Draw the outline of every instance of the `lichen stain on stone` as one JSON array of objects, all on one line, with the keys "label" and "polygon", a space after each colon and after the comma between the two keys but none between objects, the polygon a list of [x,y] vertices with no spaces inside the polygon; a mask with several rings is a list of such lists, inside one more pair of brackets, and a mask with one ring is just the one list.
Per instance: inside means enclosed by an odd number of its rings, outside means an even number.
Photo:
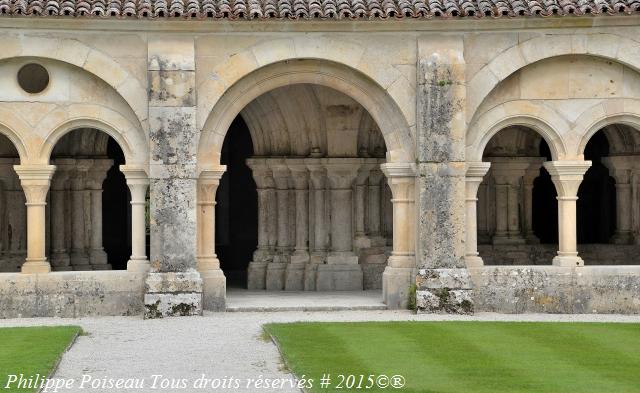
[{"label": "lichen stain on stone", "polygon": [[172,305],[171,310],[171,315],[174,316],[190,316],[196,314],[197,314],[197,308],[194,304],[178,303],[180,304]]},{"label": "lichen stain on stone", "polygon": [[163,318],[163,313],[159,310],[160,300],[159,300],[152,304],[145,304],[145,309],[144,318],[147,319],[154,319]]}]

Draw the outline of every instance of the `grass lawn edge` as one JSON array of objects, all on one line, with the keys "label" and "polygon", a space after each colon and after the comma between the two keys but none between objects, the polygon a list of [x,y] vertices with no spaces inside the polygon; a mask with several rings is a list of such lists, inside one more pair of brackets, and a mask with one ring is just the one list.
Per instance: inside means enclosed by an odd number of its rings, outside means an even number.
[{"label": "grass lawn edge", "polygon": [[[268,326],[273,324],[271,323],[267,323],[262,326],[263,333],[261,336],[262,339],[267,340],[267,337],[276,347],[284,365],[285,369],[284,371],[290,373],[295,379],[297,376],[294,372],[285,355],[276,337],[269,331]],[[302,391],[306,393],[308,391],[304,388],[301,388]]]},{"label": "grass lawn edge", "polygon": [[[85,333],[82,327],[73,325],[67,325],[73,327],[78,327],[78,331],[73,335],[69,343],[61,353],[60,353],[52,366],[50,371],[47,377],[50,378],[54,375],[58,368],[65,353],[67,353],[75,343],[79,336]],[[38,389],[37,392],[38,393],[43,389]]]}]

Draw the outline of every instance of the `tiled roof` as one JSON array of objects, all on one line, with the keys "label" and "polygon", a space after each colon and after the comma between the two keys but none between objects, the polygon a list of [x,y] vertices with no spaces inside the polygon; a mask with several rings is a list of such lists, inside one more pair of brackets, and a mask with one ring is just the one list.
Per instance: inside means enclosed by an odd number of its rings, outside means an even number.
[{"label": "tiled roof", "polygon": [[640,12],[640,0],[0,0],[0,15],[17,16],[131,18],[151,19],[155,18],[210,19],[389,19],[416,18],[423,19],[436,18],[441,19],[462,17],[471,18],[484,18],[568,15],[623,14]]}]

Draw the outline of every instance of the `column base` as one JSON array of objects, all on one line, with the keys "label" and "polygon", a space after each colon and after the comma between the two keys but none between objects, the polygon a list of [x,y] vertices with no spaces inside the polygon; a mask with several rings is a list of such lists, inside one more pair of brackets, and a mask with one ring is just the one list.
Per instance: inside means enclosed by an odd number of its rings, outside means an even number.
[{"label": "column base", "polygon": [[149,319],[178,316],[202,315],[203,291],[203,282],[200,275],[196,270],[186,272],[173,272],[167,273],[153,272],[149,274],[145,282],[145,290],[144,303],[145,307],[144,318]]},{"label": "column base", "polygon": [[277,290],[283,290],[285,286],[285,272],[287,264],[283,263],[272,262],[267,265],[266,272],[265,285],[265,289],[269,291]]},{"label": "column base", "polygon": [[454,268],[450,269],[421,269],[418,274],[417,280],[416,305],[418,313],[438,313],[461,314],[473,314],[474,310],[473,297],[473,291],[470,276],[466,268]]},{"label": "column base", "polygon": [[584,261],[578,255],[572,256],[561,256],[559,255],[553,258],[552,264],[555,266],[566,267],[580,267],[584,266]]},{"label": "column base", "polygon": [[203,309],[209,311],[224,311],[226,307],[226,278],[222,270],[219,269],[215,270],[210,270],[200,271],[203,285]]},{"label": "column base", "polygon": [[540,242],[539,238],[532,233],[525,235],[525,240],[527,244],[540,244]]},{"label": "column base", "polygon": [[515,245],[526,244],[526,243],[525,239],[521,237],[501,236],[494,236],[492,243],[495,245]]},{"label": "column base", "polygon": [[316,287],[317,291],[348,291],[363,290],[363,273],[360,265],[357,264],[357,256],[356,259],[356,263],[340,264],[335,263],[329,264],[318,265],[316,280]]},{"label": "column base", "polygon": [[127,271],[133,272],[144,273],[148,273],[150,269],[150,263],[148,259],[135,259],[131,258],[127,263]]},{"label": "column base", "polygon": [[286,266],[285,277],[285,285],[284,289],[288,291],[300,291],[304,290],[304,279],[306,263],[296,263],[292,262]]},{"label": "column base", "polygon": [[465,263],[467,268],[472,268],[485,266],[482,258],[478,255],[467,255],[463,258],[465,258]]},{"label": "column base", "polygon": [[357,253],[358,252],[363,249],[370,248],[372,245],[371,241],[368,237],[364,236],[356,236],[353,243],[354,249]]},{"label": "column base", "polygon": [[51,266],[54,271],[69,271],[73,269],[70,265],[70,259],[69,255],[65,252],[54,252],[51,256]]},{"label": "column base", "polygon": [[27,259],[23,264],[21,268],[21,273],[28,274],[42,274],[51,272],[51,267],[47,260],[45,259],[31,260]]},{"label": "column base", "polygon": [[633,240],[634,240],[631,232],[619,232],[614,234],[610,241],[612,244],[623,245],[633,244]]},{"label": "column base", "polygon": [[317,287],[316,285],[317,269],[320,264],[311,262],[305,266],[304,275],[304,291],[316,291]]},{"label": "column base", "polygon": [[74,271],[93,270],[88,257],[83,251],[72,251],[70,255],[70,260],[71,266]]},{"label": "column base", "polygon": [[266,289],[266,276],[267,262],[259,262],[253,261],[249,263],[247,271],[248,275],[247,282],[247,286],[249,290],[262,290]]},{"label": "column base", "polygon": [[334,264],[341,265],[345,265],[352,264],[357,265],[359,260],[358,256],[351,252],[337,252],[333,253],[330,253],[327,257],[326,261],[329,266]]},{"label": "column base", "polygon": [[[89,260],[91,265],[94,266],[94,270],[110,270],[111,268],[108,262],[108,257],[106,253],[103,249],[91,249],[89,255]],[[107,265],[110,267],[107,269],[99,267],[102,265]]]},{"label": "column base", "polygon": [[382,286],[383,300],[389,309],[407,309],[410,302],[409,298],[411,285],[415,283],[415,277],[413,268],[387,266],[382,276]]}]

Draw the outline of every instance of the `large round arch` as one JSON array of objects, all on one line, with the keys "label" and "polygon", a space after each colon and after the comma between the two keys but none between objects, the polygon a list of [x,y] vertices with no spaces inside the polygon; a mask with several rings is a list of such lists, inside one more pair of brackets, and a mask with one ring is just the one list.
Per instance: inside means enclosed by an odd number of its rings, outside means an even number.
[{"label": "large round arch", "polygon": [[243,77],[226,91],[214,106],[204,124],[198,150],[198,160],[200,167],[211,167],[219,165],[222,146],[226,133],[233,120],[247,104],[264,93],[283,86],[306,83],[320,85],[332,88],[347,95],[363,106],[372,116],[381,130],[388,150],[387,155],[388,162],[413,162],[415,157],[413,140],[406,120],[397,104],[382,87],[357,71],[335,62],[309,59],[296,59],[271,64],[258,69]]},{"label": "large round arch", "polygon": [[582,131],[579,144],[577,145],[575,154],[579,156],[583,155],[587,144],[598,131],[611,124],[622,124],[630,126],[636,129],[640,129],[640,100],[626,99],[620,99],[606,105],[608,107],[622,108],[620,111],[607,113],[604,103],[600,103],[584,111],[582,115],[576,120],[574,129],[577,133]]},{"label": "large round arch", "polygon": [[[472,77],[468,84],[467,108],[468,120],[477,117],[477,110],[485,99],[502,81],[515,72],[535,62],[549,58],[567,55],[585,55],[599,57],[620,63],[640,72],[640,58],[636,55],[640,49],[640,43],[629,38],[614,34],[568,35],[541,35],[518,43],[503,51],[489,62]],[[582,45],[575,45],[579,41]]]}]

